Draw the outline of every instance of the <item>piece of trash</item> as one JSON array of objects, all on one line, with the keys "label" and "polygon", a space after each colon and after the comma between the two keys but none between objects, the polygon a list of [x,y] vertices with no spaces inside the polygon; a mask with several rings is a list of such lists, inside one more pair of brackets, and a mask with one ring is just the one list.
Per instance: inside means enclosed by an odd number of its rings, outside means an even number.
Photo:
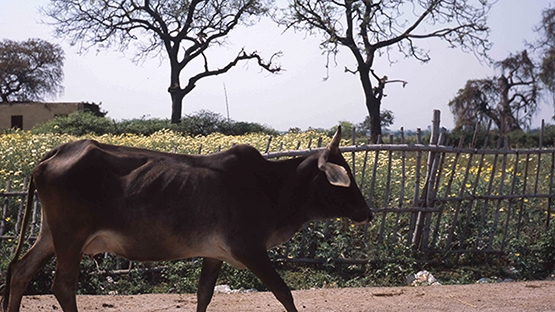
[{"label": "piece of trash", "polygon": [[214,291],[214,293],[219,294],[226,294],[245,293],[249,293],[256,292],[259,290],[253,289],[247,289],[241,288],[236,290],[232,290],[230,286],[225,284],[223,285],[219,285],[215,286]]},{"label": "piece of trash", "polygon": [[475,284],[481,284],[496,283],[498,282],[497,279],[487,278],[481,278],[475,282],[477,283]]},{"label": "piece of trash", "polygon": [[219,294],[229,294],[231,293],[231,289],[229,285],[216,285],[214,289],[214,293]]},{"label": "piece of trash", "polygon": [[430,286],[442,285],[435,278],[432,274],[425,270],[423,270],[413,275],[410,275],[406,277],[409,286]]},{"label": "piece of trash", "polygon": [[513,266],[507,266],[503,268],[503,273],[509,276],[513,276],[519,273],[519,271]]}]

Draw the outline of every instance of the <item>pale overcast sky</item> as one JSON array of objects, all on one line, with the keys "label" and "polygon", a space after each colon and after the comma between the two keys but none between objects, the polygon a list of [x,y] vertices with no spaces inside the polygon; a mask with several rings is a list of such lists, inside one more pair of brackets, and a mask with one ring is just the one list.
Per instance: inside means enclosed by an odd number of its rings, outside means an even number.
[{"label": "pale overcast sky", "polygon": [[[283,55],[278,61],[286,71],[275,76],[261,71],[254,62],[241,64],[226,74],[202,80],[184,100],[183,113],[187,114],[204,109],[226,115],[224,84],[227,90],[230,116],[233,120],[263,123],[282,131],[295,127],[329,128],[344,120],[359,124],[367,114],[358,77],[344,72],[345,65],[353,69],[355,62],[349,51],[341,48],[336,67],[330,68],[328,81],[324,81],[326,60],[318,46],[320,38],[292,32],[284,33],[270,21],[264,20],[250,29],[237,29],[230,38],[231,45],[218,51],[218,59],[212,59],[214,65],[225,61],[225,54],[232,58],[242,46],[248,51],[256,50],[268,59],[274,52],[282,51]],[[139,66],[130,61],[131,51],[125,54],[111,50],[91,51],[84,55],[78,55],[76,47],[70,47],[64,40],[53,37],[53,27],[39,23],[46,18],[38,12],[38,6],[47,6],[48,0],[0,0],[0,39],[25,40],[29,38],[39,38],[61,45],[66,52],[64,87],[66,92],[54,101],[83,101],[101,103],[108,116],[115,119],[127,119],[145,117],[170,118],[170,97],[167,91],[169,80],[169,65],[159,59],[149,59]],[[403,127],[407,129],[426,128],[430,123],[433,109],[442,110],[442,125],[452,129],[454,122],[447,104],[468,79],[484,78],[494,74],[493,69],[481,64],[473,55],[449,48],[439,40],[421,41],[420,46],[431,51],[431,61],[425,64],[398,55],[391,66],[386,58],[377,59],[375,70],[381,76],[386,75],[391,79],[401,79],[409,82],[404,89],[399,83],[386,86],[386,96],[381,107],[394,111],[395,119],[392,131]],[[537,37],[532,28],[539,23],[544,8],[555,4],[555,0],[498,0],[489,14],[490,40],[494,44],[490,54],[493,59],[502,60],[511,52],[518,52],[524,48],[524,40],[532,41]],[[539,127],[542,117],[549,123],[554,112],[552,103],[544,101],[532,127]]]}]

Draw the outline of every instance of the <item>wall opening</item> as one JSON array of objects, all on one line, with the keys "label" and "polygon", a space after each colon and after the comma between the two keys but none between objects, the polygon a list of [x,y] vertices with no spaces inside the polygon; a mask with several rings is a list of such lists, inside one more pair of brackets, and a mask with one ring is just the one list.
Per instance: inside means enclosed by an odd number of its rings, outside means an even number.
[{"label": "wall opening", "polygon": [[11,118],[11,128],[22,129],[23,129],[23,116],[21,115],[12,115]]}]

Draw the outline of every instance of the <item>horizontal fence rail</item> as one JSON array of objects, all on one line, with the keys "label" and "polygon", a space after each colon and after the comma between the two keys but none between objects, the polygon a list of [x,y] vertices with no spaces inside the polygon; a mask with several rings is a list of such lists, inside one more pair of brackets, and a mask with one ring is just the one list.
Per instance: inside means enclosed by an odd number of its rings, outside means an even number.
[{"label": "horizontal fence rail", "polygon": [[[439,128],[439,113],[435,111],[430,143],[423,144],[419,135],[417,144],[405,144],[402,131],[400,144],[384,144],[367,144],[357,145],[353,134],[352,145],[340,147],[345,159],[349,162],[356,181],[374,213],[374,220],[365,226],[353,225],[347,220],[338,219],[308,223],[291,240],[269,252],[274,261],[289,262],[361,264],[392,257],[407,249],[421,251],[421,260],[437,259],[451,254],[456,259],[466,254],[504,255],[510,241],[539,230],[547,231],[551,228],[555,217],[553,184],[555,167],[555,148],[509,149],[506,138],[501,137],[497,143],[497,149],[483,149],[476,147],[475,139],[470,147],[463,147],[462,140],[457,147],[445,146],[445,129]],[[16,191],[9,181],[0,195],[2,206],[2,219],[0,223],[0,240],[14,240],[20,228],[26,192],[26,180],[21,188]],[[323,149],[321,139],[312,147],[310,141],[307,148],[287,151],[269,151],[270,137],[262,156],[270,160],[304,156]],[[40,204],[35,196],[29,236],[31,240],[38,235],[40,219]],[[487,134],[482,147],[489,146]]]}]

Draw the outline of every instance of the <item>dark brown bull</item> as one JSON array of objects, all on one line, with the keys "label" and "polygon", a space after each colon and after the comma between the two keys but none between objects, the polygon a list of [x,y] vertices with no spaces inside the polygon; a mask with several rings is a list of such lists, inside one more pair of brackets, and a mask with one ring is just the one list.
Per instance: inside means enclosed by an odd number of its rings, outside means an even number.
[{"label": "dark brown bull", "polygon": [[[308,156],[279,161],[266,161],[255,148],[245,145],[238,145],[224,152],[208,156],[179,155],[126,147],[108,145],[89,140],[78,141],[59,146],[47,153],[33,171],[22,232],[15,256],[9,266],[3,298],[3,309],[12,312],[18,311],[24,291],[34,275],[55,255],[57,262],[52,291],[65,312],[77,311],[76,300],[76,288],[82,254],[92,255],[107,252],[135,261],[155,261],[204,257],[199,284],[197,311],[205,311],[212,297],[215,283],[223,260],[237,268],[248,268],[261,280],[289,312],[296,310],[290,290],[274,269],[266,251],[286,241],[307,221],[347,216],[357,223],[371,220],[371,213],[339,149],[340,128],[326,149],[320,150]],[[19,260],[20,253],[35,187],[42,205],[41,232],[32,248]]]}]

